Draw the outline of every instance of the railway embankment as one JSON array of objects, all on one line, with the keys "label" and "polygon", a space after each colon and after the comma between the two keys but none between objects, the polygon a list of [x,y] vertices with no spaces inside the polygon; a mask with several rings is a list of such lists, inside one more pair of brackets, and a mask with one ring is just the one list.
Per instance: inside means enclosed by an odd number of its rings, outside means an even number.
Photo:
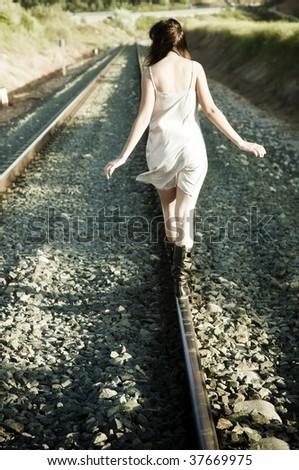
[{"label": "railway embankment", "polygon": [[230,14],[205,19],[198,24],[190,22],[188,38],[193,57],[203,64],[209,77],[216,79],[248,99],[254,104],[261,108],[271,112],[287,122],[298,128],[299,118],[299,65],[298,61],[299,47],[299,26],[298,22],[280,21],[255,21],[238,12],[235,17]]}]

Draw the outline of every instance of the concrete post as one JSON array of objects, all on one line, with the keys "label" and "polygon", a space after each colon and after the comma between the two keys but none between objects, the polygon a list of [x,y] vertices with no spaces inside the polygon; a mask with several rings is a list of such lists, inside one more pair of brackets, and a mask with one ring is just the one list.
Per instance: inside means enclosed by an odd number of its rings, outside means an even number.
[{"label": "concrete post", "polygon": [[8,106],[9,103],[7,91],[5,88],[0,88],[0,105],[4,106]]}]

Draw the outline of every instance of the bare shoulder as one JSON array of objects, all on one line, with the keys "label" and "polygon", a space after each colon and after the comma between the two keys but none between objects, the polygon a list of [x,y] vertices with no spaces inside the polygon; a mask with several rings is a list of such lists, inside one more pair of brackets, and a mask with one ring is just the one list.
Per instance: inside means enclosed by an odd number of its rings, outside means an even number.
[{"label": "bare shoulder", "polygon": [[199,62],[195,61],[193,61],[194,67],[195,74],[196,73],[200,76],[206,75],[205,74],[205,72],[203,67]]}]

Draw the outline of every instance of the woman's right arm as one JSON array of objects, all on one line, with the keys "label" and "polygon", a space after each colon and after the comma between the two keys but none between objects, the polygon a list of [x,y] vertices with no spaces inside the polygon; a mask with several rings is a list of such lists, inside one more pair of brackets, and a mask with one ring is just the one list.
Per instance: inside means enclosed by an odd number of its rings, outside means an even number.
[{"label": "woman's right arm", "polygon": [[264,157],[266,152],[263,146],[259,144],[245,141],[240,136],[233,128],[220,110],[215,104],[210,92],[204,70],[200,64],[196,62],[196,90],[199,103],[203,111],[211,122],[228,138],[237,146],[242,150],[253,153],[256,157]]},{"label": "woman's right arm", "polygon": [[155,101],[155,93],[149,76],[148,69],[145,69],[142,75],[141,82],[141,97],[138,114],[134,122],[127,140],[118,158],[109,162],[105,167],[104,173],[107,178],[110,178],[116,168],[124,164],[141,138],[149,124]]}]

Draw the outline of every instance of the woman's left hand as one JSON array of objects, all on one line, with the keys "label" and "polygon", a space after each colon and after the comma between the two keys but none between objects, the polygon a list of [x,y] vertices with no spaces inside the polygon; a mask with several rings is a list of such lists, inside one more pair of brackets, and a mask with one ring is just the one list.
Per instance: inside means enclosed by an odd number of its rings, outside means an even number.
[{"label": "woman's left hand", "polygon": [[239,146],[240,149],[244,151],[252,153],[257,157],[262,158],[265,156],[266,152],[265,148],[261,145],[256,143],[250,142],[249,142],[242,140],[242,142]]},{"label": "woman's left hand", "polygon": [[115,169],[122,165],[126,162],[126,159],[124,157],[120,157],[116,159],[109,162],[108,163],[105,167],[104,169],[104,173],[107,179],[109,179],[112,175]]}]

